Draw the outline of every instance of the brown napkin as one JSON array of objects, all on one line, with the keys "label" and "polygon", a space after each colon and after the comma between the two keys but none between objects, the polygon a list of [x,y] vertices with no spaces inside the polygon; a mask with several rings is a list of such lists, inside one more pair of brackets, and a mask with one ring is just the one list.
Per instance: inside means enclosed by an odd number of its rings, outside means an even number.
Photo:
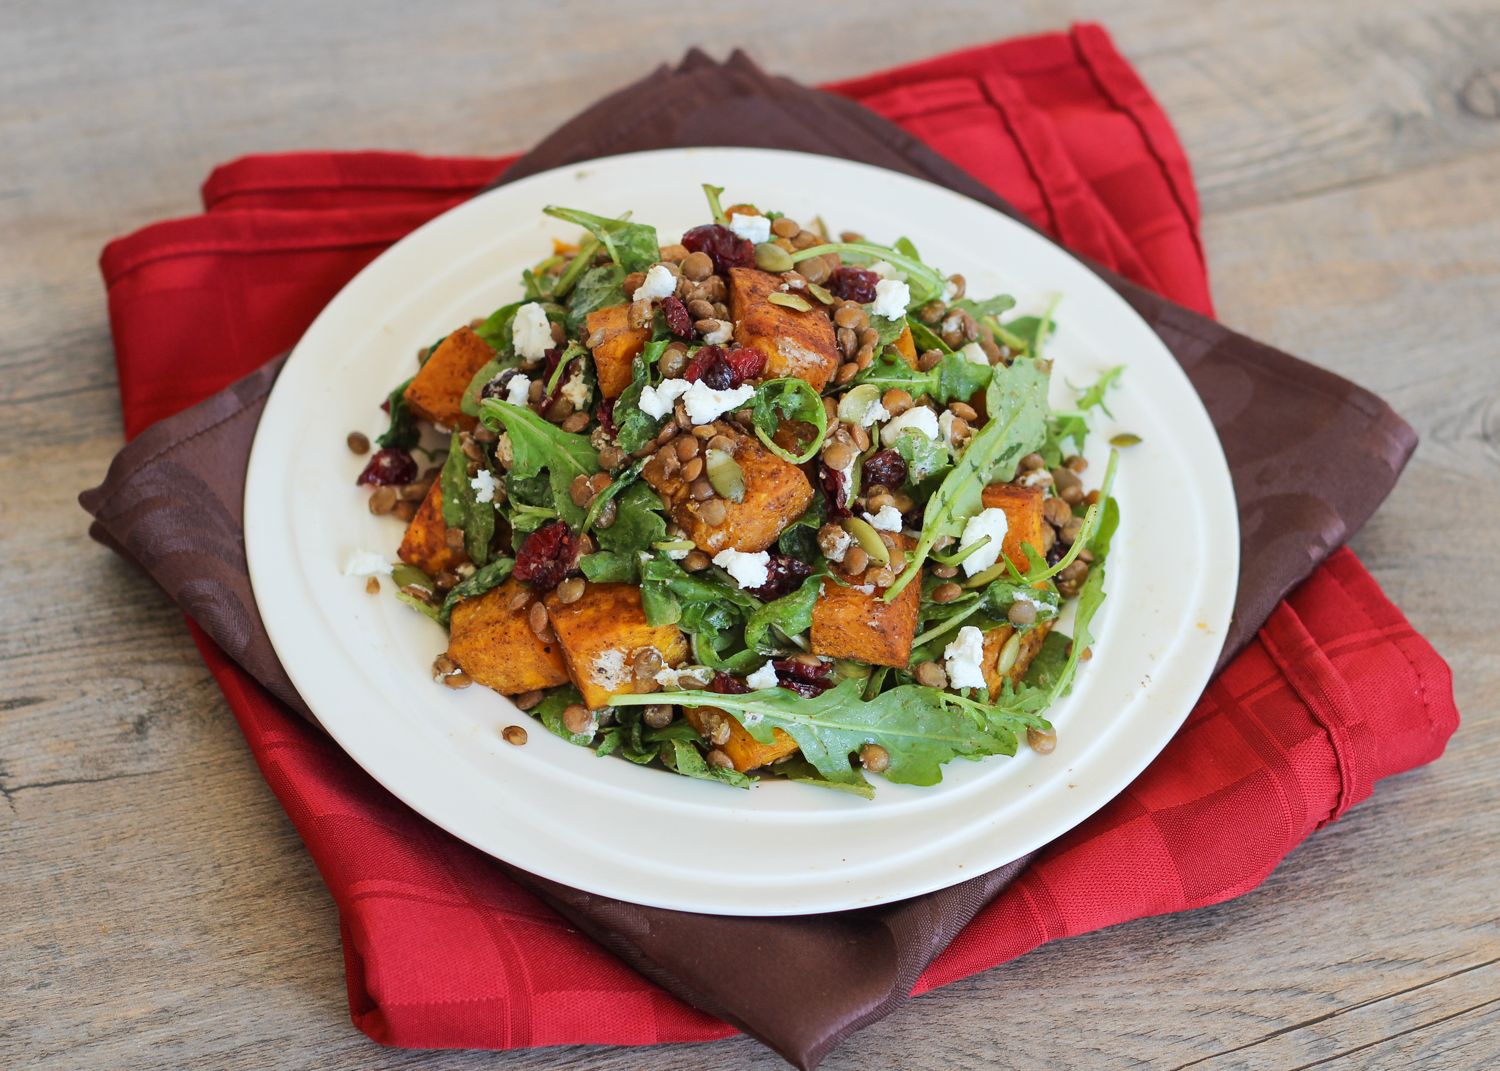
[{"label": "brown napkin", "polygon": [[[1200,393],[1221,436],[1238,496],[1242,540],[1239,597],[1221,665],[1247,642],[1280,599],[1364,523],[1392,486],[1415,444],[1414,432],[1379,399],[1354,385],[1179,307],[1106,271],[1101,271],[1164,339]],[[728,918],[647,908],[573,890],[506,868],[582,929],[662,987],[762,1040],[799,1067],[812,1068],[838,1041],[902,1003],[921,971],[1026,865],[1021,860],[955,887],[892,905],[837,914],[774,919]],[[117,456],[103,485],[81,496],[97,538],[136,561],[241,665],[292,708],[308,713],[278,664],[255,608],[244,564],[241,509],[245,462],[261,409],[281,364],[279,358],[224,392],[148,430]],[[939,183],[1013,216],[1017,214],[985,188],[905,133],[854,103],[766,75],[739,53],[721,65],[694,51],[677,69],[664,69],[586,110],[510,168],[505,181],[584,159],[652,148],[730,144],[799,150],[863,161]]]}]

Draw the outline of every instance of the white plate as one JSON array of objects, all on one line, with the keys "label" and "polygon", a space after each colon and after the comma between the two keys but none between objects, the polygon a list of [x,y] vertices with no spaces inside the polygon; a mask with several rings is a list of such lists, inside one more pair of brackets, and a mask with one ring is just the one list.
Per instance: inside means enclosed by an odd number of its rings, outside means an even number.
[{"label": "white plate", "polygon": [[[356,762],[417,812],[485,852],[557,882],[630,901],[691,911],[755,916],[824,912],[892,901],[951,885],[1015,859],[1076,826],[1124,788],[1170,740],[1204,687],[1220,650],[1235,593],[1239,536],[1230,479],[1215,432],[1179,365],[1131,308],[1077,260],[1022,225],[945,189],[884,170],[824,157],[746,149],[694,149],[619,156],[533,176],[477,197],[418,229],[370,264],[327,306],[294,350],[267,404],[250,459],[245,504],[247,554],[257,602],[278,655],[309,708]],[[1071,402],[1065,381],[1084,385],[1116,362],[1128,365],[1090,454],[1092,478],[1102,473],[1101,443],[1117,430],[1137,431],[1146,441],[1123,454],[1115,491],[1122,508],[1092,660],[1083,666],[1073,693],[1048,712],[1059,732],[1055,753],[950,763],[936,788],[878,783],[874,801],[785,782],[739,791],[595,755],[558,739],[487,688],[451,691],[433,683],[429,666],[446,641],[440,627],[339,572],[345,554],[358,548],[395,555],[399,525],[370,515],[355,477],[363,463],[343,446],[350,429],[377,431],[384,392],[413,371],[416,348],[518,296],[519,271],[578,230],[541,215],[554,202],[608,215],[630,210],[669,240],[706,217],[700,182],[728,186],[728,196],[890,241],[905,233],[932,265],[967,276],[970,294],[1013,293],[1027,312],[1059,294],[1053,403]],[[524,748],[503,743],[499,730],[517,722],[530,730]]]}]

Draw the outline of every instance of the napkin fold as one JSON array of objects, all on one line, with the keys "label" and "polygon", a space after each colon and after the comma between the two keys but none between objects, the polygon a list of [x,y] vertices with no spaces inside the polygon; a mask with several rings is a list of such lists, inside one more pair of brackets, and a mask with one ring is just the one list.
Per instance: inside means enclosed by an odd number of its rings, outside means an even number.
[{"label": "napkin fold", "polygon": [[[1447,667],[1387,602],[1349,551],[1334,551],[1384,499],[1416,441],[1408,426],[1370,393],[1212,322],[1188,166],[1164,116],[1100,28],[1086,27],[1008,42],[829,87],[842,97],[767,76],[739,53],[721,65],[698,52],[593,106],[521,159],[427,159],[398,154],[311,154],[250,158],[217,170],[203,188],[207,214],[152,227],[111,244],[103,258],[128,432],[147,429],[118,456],[102,486],[82,496],[98,537],[144,567],[183,608],[269,782],[292,817],[340,906],[354,1020],[377,1041],[429,1047],[705,1040],[744,1028],[802,1068],[913,994],[1006,960],[1044,941],[1143,915],[1209,904],[1252,888],[1298,840],[1366,795],[1376,779],[1435,758],[1456,724]],[[429,825],[383,791],[314,728],[266,640],[244,572],[241,501],[248,444],[283,351],[338,288],[384,246],[502,172],[505,180],[592,156],[657,147],[734,143],[829,153],[918,175],[1032,222],[1090,259],[1166,340],[1201,394],[1223,440],[1239,499],[1243,545],[1240,596],[1221,671],[1168,751],[1107,809],[1031,859],[900,905],[797,919],[736,919],[648,909],[564,888],[493,861]]]}]

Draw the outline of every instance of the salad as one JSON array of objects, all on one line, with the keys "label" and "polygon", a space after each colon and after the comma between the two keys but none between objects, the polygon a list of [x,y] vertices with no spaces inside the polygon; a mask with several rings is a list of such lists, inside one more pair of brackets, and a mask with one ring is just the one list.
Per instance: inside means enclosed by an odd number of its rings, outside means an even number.
[{"label": "salad", "polygon": [[[419,350],[419,368],[384,398],[389,420],[360,476],[372,512],[407,522],[395,564],[366,551],[345,565],[376,593],[388,575],[397,597],[449,630],[433,678],[454,689],[477,683],[501,693],[555,734],[598,753],[743,788],[772,777],[872,795],[871,772],[903,784],[934,785],[948,760],[1053,750],[1057,737],[1044,715],[1090,656],[1090,623],[1104,596],[1104,566],[1119,514],[1111,493],[1117,450],[1093,489],[1082,451],[1119,367],[1079,390],[1072,409],[1048,408],[1052,314],[1015,316],[1010,296],[968,296],[963,278],[930,267],[904,237],[887,246],[746,204],[721,207],[721,189],[707,185],[706,221],[665,246],[650,224],[562,207],[545,211],[582,232],[522,273],[523,297]],[[355,431],[348,445],[363,455],[373,444]],[[510,725],[504,739],[524,744],[525,728]],[[1056,625],[1071,605],[1071,637]]]}]

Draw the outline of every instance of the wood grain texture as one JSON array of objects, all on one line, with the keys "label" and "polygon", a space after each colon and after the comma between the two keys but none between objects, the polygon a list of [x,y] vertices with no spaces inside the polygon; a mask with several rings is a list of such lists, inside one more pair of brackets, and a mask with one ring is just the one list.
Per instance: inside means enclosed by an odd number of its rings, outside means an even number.
[{"label": "wood grain texture", "polygon": [[384,147],[480,154],[521,148],[597,95],[698,43],[719,54],[741,43],[770,68],[810,80],[845,76],[972,43],[1091,17],[1105,21],[1175,120],[1197,171],[1221,318],[1380,391],[1424,437],[1404,482],[1353,545],[1389,593],[1454,665],[1464,724],[1443,761],[1381,784],[1373,798],[1304,844],[1255,893],[1212,909],[1131,924],[1057,945],[922,998],[828,1059],[827,1068],[1324,1067],[1482,1068],[1500,1064],[1500,838],[1492,774],[1500,754],[1500,545],[1500,46],[1496,4],[1166,0],[987,3],[760,4],[752,24],[739,5],[659,6],[450,4],[439,18],[419,4],[193,5],[147,0],[132,5],[7,3],[0,15],[0,767],[0,1066],[49,1068],[176,1066],[319,1068],[776,1068],[780,1061],[746,1040],[644,1051],[583,1047],[504,1053],[412,1053],[377,1049],[348,1024],[335,913],[306,854],[257,773],[179,618],[150,583],[88,541],[75,493],[97,481],[121,441],[115,381],[95,257],[109,236],[196,208],[195,188],[214,163],[247,152],[307,147]]}]

